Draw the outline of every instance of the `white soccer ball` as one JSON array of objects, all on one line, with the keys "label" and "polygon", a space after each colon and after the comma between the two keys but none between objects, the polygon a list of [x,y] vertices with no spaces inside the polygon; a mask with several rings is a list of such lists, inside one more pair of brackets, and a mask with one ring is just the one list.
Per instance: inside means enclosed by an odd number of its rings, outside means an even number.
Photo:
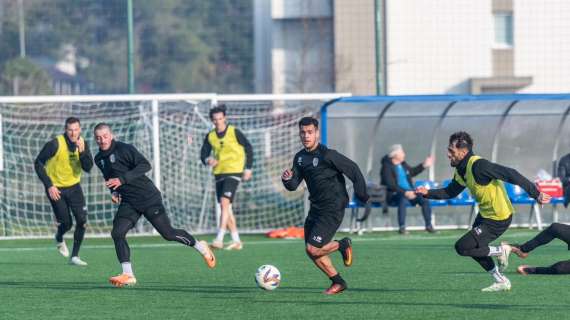
[{"label": "white soccer ball", "polygon": [[279,285],[281,281],[281,275],[279,270],[275,266],[269,265],[261,265],[257,270],[255,274],[255,280],[257,284],[261,289],[268,290],[272,290],[276,289]]}]

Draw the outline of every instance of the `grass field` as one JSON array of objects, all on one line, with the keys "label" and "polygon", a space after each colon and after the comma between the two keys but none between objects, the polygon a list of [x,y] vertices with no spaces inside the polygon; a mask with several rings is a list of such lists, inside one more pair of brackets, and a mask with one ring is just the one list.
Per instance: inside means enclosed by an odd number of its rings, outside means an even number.
[{"label": "grass field", "polygon": [[[452,248],[461,231],[446,231],[436,235],[417,233],[402,237],[392,233],[369,234],[354,238],[355,260],[351,268],[338,267],[351,288],[339,296],[325,296],[320,293],[329,285],[329,280],[317,270],[304,254],[303,243],[298,240],[271,240],[258,236],[244,236],[245,248],[240,252],[217,252],[218,268],[208,270],[194,249],[153,237],[130,239],[133,263],[138,282],[136,287],[119,289],[109,286],[106,278],[120,272],[111,239],[86,239],[81,257],[89,263],[88,267],[69,266],[57,252],[52,242],[47,240],[0,240],[0,319],[323,319],[330,317],[357,319],[534,319],[541,317],[565,319],[570,308],[567,290],[570,279],[566,276],[520,276],[513,270],[521,261],[513,256],[507,274],[513,285],[512,291],[499,293],[481,293],[479,289],[491,284],[491,278],[471,259],[457,256]],[[256,288],[253,278],[256,268],[263,264],[273,264],[279,268],[283,278],[281,287],[272,293]],[[535,251],[524,263],[545,265],[560,260],[568,259],[567,247],[558,241]],[[536,233],[528,230],[509,230],[502,239],[522,242]],[[334,255],[336,266],[342,265],[339,253]]]}]

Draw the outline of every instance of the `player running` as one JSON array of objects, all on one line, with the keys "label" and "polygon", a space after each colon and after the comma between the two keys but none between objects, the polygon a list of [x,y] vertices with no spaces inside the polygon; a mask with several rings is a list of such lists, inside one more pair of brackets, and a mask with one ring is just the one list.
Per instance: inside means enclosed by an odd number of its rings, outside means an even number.
[{"label": "player running", "polygon": [[339,241],[331,241],[343,220],[345,208],[349,200],[346,188],[344,174],[353,182],[356,196],[361,202],[367,202],[369,197],[367,193],[365,180],[356,163],[336,151],[328,148],[318,142],[319,138],[318,120],[311,117],[305,117],[299,121],[300,140],[304,148],[295,155],[292,169],[285,170],[282,175],[282,182],[287,190],[294,191],[304,179],[310,194],[310,209],[304,225],[305,233],[306,252],[316,266],[326,274],[332,282],[331,286],[323,293],[329,295],[338,294],[347,288],[346,282],[337,271],[333,265],[329,255],[338,250],[342,255],[345,266],[351,266],[353,261],[351,238],[344,238]]},{"label": "player running", "polygon": [[122,268],[122,274],[110,278],[109,280],[114,286],[119,287],[134,285],[136,281],[130,261],[130,251],[126,238],[127,232],[134,226],[142,214],[147,219],[165,240],[176,241],[188,246],[194,247],[203,257],[209,268],[215,268],[216,259],[205,241],[196,241],[194,237],[184,230],[173,228],[163,206],[161,194],[150,179],[144,174],[152,169],[150,163],[134,146],[115,140],[109,125],[101,122],[94,129],[95,138],[100,150],[95,157],[95,163],[101,171],[105,180],[105,185],[111,190],[113,203],[118,203],[119,207],[114,218],[111,234],[114,242],[117,256]]},{"label": "player running", "polygon": [[[240,182],[249,180],[252,176],[253,152],[252,146],[243,133],[232,125],[227,124],[226,119],[226,108],[224,104],[210,109],[209,116],[215,127],[206,136],[201,151],[201,159],[204,164],[212,167],[216,183],[216,196],[221,209],[221,216],[220,223],[217,235],[211,245],[214,248],[219,249],[223,248],[223,241],[227,229],[229,229],[232,237],[232,243],[227,246],[225,250],[240,250],[244,247],[239,236],[235,216],[232,209],[232,204],[236,192]],[[213,149],[213,157],[209,156]]]},{"label": "player running", "polygon": [[62,256],[69,257],[69,251],[63,238],[64,234],[72,228],[73,224],[70,210],[75,218],[75,226],[73,247],[69,264],[83,266],[88,264],[79,257],[79,251],[85,234],[87,219],[87,210],[85,198],[80,183],[82,171],[89,172],[93,166],[93,160],[88,145],[81,136],[80,120],[74,117],[70,117],[65,120],[65,133],[46,143],[35,160],[35,171],[44,185],[57,222],[57,231],[55,236],[57,249]]},{"label": "player running", "polygon": [[514,209],[507,195],[503,181],[521,186],[532,197],[540,203],[548,203],[551,197],[545,193],[540,193],[534,184],[520,174],[516,170],[493,163],[473,154],[473,140],[467,132],[456,132],[449,137],[448,156],[451,166],[455,168],[453,180],[446,188],[429,190],[425,187],[416,188],[417,193],[425,197],[435,199],[447,199],[456,197],[467,187],[479,205],[480,211],[473,224],[472,229],[456,242],[455,249],[459,255],[471,257],[493,276],[494,282],[491,286],[481,289],[485,292],[504,291],[510,290],[511,284],[509,280],[495,264],[492,258],[494,256],[498,258],[500,266],[505,267],[509,253],[509,248],[505,246],[490,246],[489,243],[501,236],[510,226]]}]

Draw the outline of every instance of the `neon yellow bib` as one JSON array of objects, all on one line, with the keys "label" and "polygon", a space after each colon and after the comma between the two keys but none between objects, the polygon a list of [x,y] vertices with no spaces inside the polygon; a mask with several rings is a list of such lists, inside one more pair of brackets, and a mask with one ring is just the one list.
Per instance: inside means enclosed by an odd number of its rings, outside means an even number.
[{"label": "neon yellow bib", "polygon": [[225,135],[221,139],[217,135],[215,129],[208,134],[208,140],[213,150],[215,159],[218,161],[218,165],[213,169],[213,173],[217,175],[218,174],[242,173],[244,171],[245,163],[245,151],[242,145],[238,142],[234,127],[232,125],[228,125]]},{"label": "neon yellow bib", "polygon": [[507,195],[504,184],[501,180],[494,179],[489,184],[485,186],[477,184],[473,175],[472,167],[475,162],[482,158],[479,156],[472,156],[468,162],[466,170],[466,182],[456,170],[453,178],[461,185],[467,187],[475,199],[479,204],[480,214],[482,217],[498,221],[508,219],[515,211]]},{"label": "neon yellow bib", "polygon": [[55,155],[46,162],[46,172],[55,187],[68,187],[76,184],[80,182],[81,172],[82,170],[79,158],[79,152],[77,149],[73,152],[69,151],[65,138],[62,134],[57,137],[58,144],[58,148]]}]

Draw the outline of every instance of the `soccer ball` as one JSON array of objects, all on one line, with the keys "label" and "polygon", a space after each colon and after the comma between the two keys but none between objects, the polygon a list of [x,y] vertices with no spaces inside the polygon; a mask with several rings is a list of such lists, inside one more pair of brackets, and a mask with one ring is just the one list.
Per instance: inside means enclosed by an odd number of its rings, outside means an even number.
[{"label": "soccer ball", "polygon": [[261,289],[268,290],[272,290],[276,289],[279,285],[281,280],[281,275],[279,270],[275,266],[269,265],[261,265],[257,270],[255,274],[255,279],[256,283]]}]

